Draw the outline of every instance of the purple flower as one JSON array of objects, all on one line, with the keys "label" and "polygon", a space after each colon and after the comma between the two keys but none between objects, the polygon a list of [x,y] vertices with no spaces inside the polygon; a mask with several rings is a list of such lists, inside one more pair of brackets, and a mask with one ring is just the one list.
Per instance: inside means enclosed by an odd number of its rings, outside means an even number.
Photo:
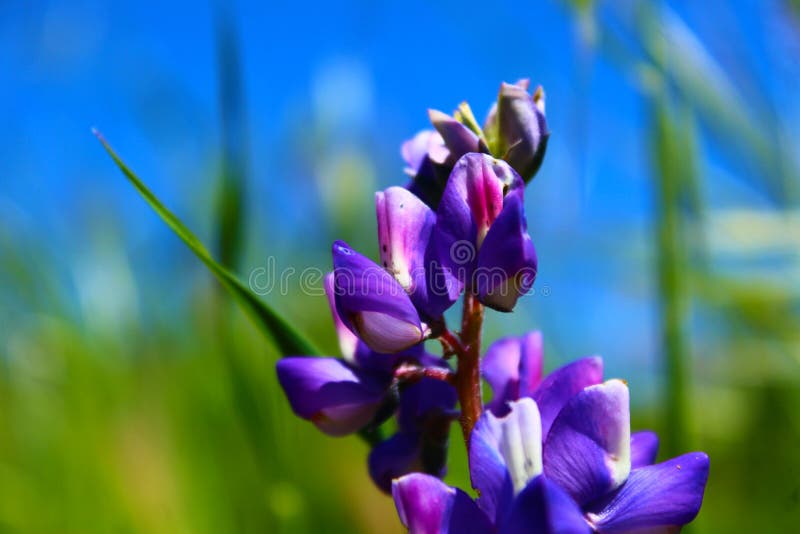
[{"label": "purple flower", "polygon": [[[464,155],[471,152],[489,153],[489,149],[466,103],[462,103],[453,117],[437,110],[429,110],[429,119],[436,130],[423,130],[402,145],[401,152],[407,165],[406,172],[413,178],[408,188],[434,209],[437,206],[455,163]],[[470,121],[474,124],[472,128],[466,125]]]},{"label": "purple flower", "polygon": [[375,195],[381,267],[340,241],[333,244],[334,290],[337,310],[346,326],[375,351],[386,353],[402,351],[424,340],[429,333],[428,324],[440,322],[443,312],[457,300],[461,288],[456,280],[447,274],[437,260],[432,239],[437,223],[436,214],[412,192],[400,187],[391,187]]},{"label": "purple flower", "polygon": [[444,163],[450,155],[450,153],[441,134],[434,130],[427,129],[418,132],[412,139],[405,141],[401,147],[401,154],[407,165],[405,169],[406,174],[412,178],[422,172],[427,160],[436,163]]},{"label": "purple flower", "polygon": [[555,418],[569,399],[586,387],[602,383],[603,377],[603,360],[597,356],[584,358],[570,363],[558,369],[542,379],[543,347],[541,332],[532,332],[520,337],[508,337],[497,341],[490,346],[482,362],[482,372],[494,393],[493,400],[486,406],[497,415],[501,415],[507,411],[507,403],[525,397],[530,397],[535,400],[539,408],[544,436],[546,436]]},{"label": "purple flower", "polygon": [[311,421],[322,431],[333,436],[340,436],[355,432],[365,426],[372,420],[383,400],[388,385],[375,377],[356,368],[337,358],[287,357],[278,361],[277,370],[279,381],[285,392],[294,412],[301,418]]},{"label": "purple flower", "polygon": [[517,173],[506,163],[484,154],[469,153],[459,160],[453,170],[437,210],[437,223],[432,234],[437,257],[446,272],[451,273],[458,288],[476,292],[481,302],[500,311],[511,311],[519,297],[531,288],[537,271],[537,257],[529,235],[523,209],[523,197],[524,183]]},{"label": "purple flower", "polygon": [[448,151],[447,157],[443,163],[447,163],[451,166],[464,155],[471,152],[488,152],[488,149],[482,140],[481,137],[460,121],[453,117],[437,110],[429,110],[429,119],[436,130],[441,136]]},{"label": "purple flower", "polygon": [[337,241],[333,244],[334,294],[337,312],[343,323],[372,349],[377,352],[388,353],[400,352],[419,343],[425,339],[427,325],[423,323],[417,310],[403,287],[388,271],[354,250],[342,241]]},{"label": "purple flower", "polygon": [[[658,438],[652,431],[631,433],[628,387],[622,380],[603,381],[603,361],[598,357],[583,358],[542,376],[543,344],[540,332],[497,340],[480,360],[481,333],[485,306],[508,313],[533,284],[539,265],[524,213],[524,187],[540,167],[549,135],[545,119],[543,90],[528,94],[529,81],[501,85],[498,100],[481,129],[466,102],[452,116],[433,110],[428,113],[435,130],[422,131],[401,147],[407,173],[414,178],[407,188],[391,187],[375,195],[380,260],[377,264],[339,240],[333,244],[333,269],[325,284],[343,358],[286,357],[277,363],[278,378],[295,413],[334,437],[364,430],[371,446],[368,461],[369,473],[379,488],[392,493],[401,521],[413,533],[634,532],[672,530],[693,520],[701,506],[709,469],[708,456],[694,452],[657,464]],[[450,424],[458,418],[467,448],[471,481],[478,498],[444,484]],[[460,331],[450,331],[443,314],[465,292]],[[444,358],[457,357],[457,371],[425,352],[424,341],[439,338]],[[383,424],[396,413],[396,430],[390,438],[382,440]],[[481,379],[487,380],[495,395],[483,410]]]},{"label": "purple flower", "polygon": [[310,421],[326,434],[338,437],[356,432],[369,425],[377,425],[390,416],[398,406],[398,434],[373,448],[368,464],[375,484],[388,493],[392,479],[415,470],[444,476],[449,427],[456,399],[455,391],[448,383],[426,378],[412,384],[396,384],[394,371],[402,364],[448,368],[442,359],[427,354],[421,343],[394,355],[374,352],[347,327],[337,312],[333,283],[333,272],[325,277],[325,286],[343,358],[294,356],[282,358],[277,364],[278,378],[293,410],[299,417]]},{"label": "purple flower", "polygon": [[[503,338],[488,348],[481,371],[496,395],[473,430],[470,451],[471,482],[481,496],[474,504],[465,493],[419,475],[409,475],[394,481],[393,494],[402,521],[413,532],[626,532],[652,528],[681,526],[691,521],[700,509],[708,473],[708,457],[702,453],[690,453],[654,466],[659,440],[652,431],[630,433],[629,392],[624,382],[617,380],[602,382],[602,360],[598,357],[585,358],[564,366],[542,378],[542,335],[536,331],[523,336]],[[424,503],[444,502],[437,510],[425,509]]]},{"label": "purple flower", "polygon": [[545,154],[549,133],[545,117],[543,90],[539,87],[533,95],[528,94],[529,82],[526,78],[513,84],[502,83],[497,100],[493,105],[482,128],[478,124],[468,104],[463,101],[452,116],[437,110],[429,110],[429,118],[435,130],[423,130],[402,145],[401,153],[407,165],[405,171],[412,179],[407,188],[435,210],[438,206],[452,170],[457,161],[467,153],[476,152],[490,154],[509,163],[527,182],[535,175],[542,163]]},{"label": "purple flower", "polygon": [[543,347],[543,340],[541,332],[535,331],[519,337],[505,337],[494,342],[487,351],[482,361],[482,375],[490,385],[494,393],[494,397],[487,407],[497,414],[503,411],[507,401],[516,400],[523,396],[530,396],[542,381]]},{"label": "purple flower", "polygon": [[393,368],[403,360],[414,361],[424,358],[421,346],[401,354],[389,356],[375,353],[356,337],[344,324],[336,310],[333,297],[333,274],[328,274],[325,279],[325,285],[343,358],[295,356],[286,357],[279,360],[276,367],[279,381],[294,412],[300,417],[310,421],[328,435],[338,436],[354,433],[371,422],[386,398],[393,376]]},{"label": "purple flower", "polygon": [[532,95],[528,94],[529,80],[525,79],[514,84],[502,83],[497,102],[489,113],[484,128],[492,153],[508,162],[523,178],[527,182],[531,180],[541,165],[545,154],[549,133],[545,117],[545,97],[541,87]]},{"label": "purple flower", "polygon": [[522,191],[508,194],[505,199],[503,210],[489,229],[478,256],[478,263],[473,282],[480,301],[496,310],[508,312],[512,311],[519,297],[527,293],[533,285],[537,273],[538,259],[532,242],[527,230],[527,224],[524,213]]},{"label": "purple flower", "polygon": [[560,532],[629,532],[662,527],[680,526],[691,521],[699,511],[708,474],[708,457],[702,453],[692,453],[655,465],[631,465],[633,441],[630,436],[627,386],[617,379],[585,388],[567,402],[556,418],[548,435],[543,436],[537,403],[528,397],[509,403],[507,414],[499,418],[487,410],[475,426],[470,453],[470,470],[473,486],[481,493],[476,503],[465,494],[433,478],[418,474],[407,475],[394,481],[393,494],[401,520],[414,533],[469,532],[473,533]]}]

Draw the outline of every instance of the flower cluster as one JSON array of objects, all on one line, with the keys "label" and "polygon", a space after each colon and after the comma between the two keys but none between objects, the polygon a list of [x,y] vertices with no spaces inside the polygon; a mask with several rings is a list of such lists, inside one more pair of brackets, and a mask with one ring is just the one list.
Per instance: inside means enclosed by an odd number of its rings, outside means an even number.
[{"label": "flower cluster", "polygon": [[[708,457],[699,452],[654,465],[659,440],[651,431],[631,434],[627,384],[618,380],[603,381],[600,358],[581,359],[542,378],[542,336],[537,332],[496,341],[481,358],[481,333],[485,307],[509,313],[534,284],[538,262],[524,213],[524,189],[541,165],[549,135],[544,114],[544,94],[540,87],[531,96],[527,80],[504,85],[482,128],[465,102],[450,116],[438,111],[428,112],[434,129],[421,132],[401,147],[411,181],[406,187],[391,187],[376,194],[379,264],[337,240],[333,245],[333,271],[324,280],[343,358],[286,357],[277,362],[278,377],[294,412],[331,436],[359,433],[370,441],[369,472],[377,486],[393,495],[402,523],[414,533],[569,532],[623,532],[682,525],[694,519],[701,505],[708,472]],[[450,424],[458,419],[468,448],[472,484],[479,496],[475,502],[465,492],[444,485]],[[449,330],[443,314],[463,295],[462,319],[458,333]],[[425,340],[441,341],[443,357],[426,353]],[[481,388],[483,379],[492,387],[493,399],[484,407]],[[395,434],[383,440],[384,423],[395,416]]]},{"label": "flower cluster", "polygon": [[475,503],[465,492],[447,486],[435,477],[418,473],[406,475],[393,481],[393,496],[402,521],[412,532],[422,533],[613,532],[639,532],[650,528],[680,526],[692,520],[700,510],[710,462],[704,453],[690,453],[655,465],[659,439],[650,431],[631,433],[628,388],[624,382],[616,379],[603,382],[602,360],[598,357],[585,358],[564,366],[542,379],[542,339],[538,331],[518,338],[505,338],[491,345],[483,361],[483,372],[496,395],[473,429],[469,457],[471,481],[480,496]]}]

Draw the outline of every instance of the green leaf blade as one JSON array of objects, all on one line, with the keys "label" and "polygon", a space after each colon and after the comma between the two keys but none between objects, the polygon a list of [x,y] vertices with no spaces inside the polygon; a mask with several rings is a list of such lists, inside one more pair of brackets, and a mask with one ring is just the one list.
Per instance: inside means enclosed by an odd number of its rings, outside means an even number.
[{"label": "green leaf blade", "polygon": [[232,273],[216,261],[201,242],[152,192],[121,159],[101,134],[93,128],[93,132],[117,166],[148,204],[215,276],[218,280],[235,298],[240,305],[253,319],[265,335],[271,339],[283,355],[320,355],[319,350],[308,340],[298,332],[279,314],[256,296]]}]

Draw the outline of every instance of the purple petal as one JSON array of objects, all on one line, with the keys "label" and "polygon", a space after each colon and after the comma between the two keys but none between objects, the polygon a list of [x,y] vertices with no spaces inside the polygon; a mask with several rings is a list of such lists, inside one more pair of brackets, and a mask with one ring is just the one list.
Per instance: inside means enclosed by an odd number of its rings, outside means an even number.
[{"label": "purple petal", "polygon": [[426,255],[432,230],[436,220],[435,213],[421,200],[408,190],[400,187],[391,187],[382,192],[376,193],[376,209],[381,260],[383,267],[391,273],[410,296],[416,307],[431,317],[437,317],[454,302],[447,291],[438,291],[429,285],[429,278],[434,276],[433,270],[427,268]]},{"label": "purple petal", "polygon": [[448,414],[454,410],[456,403],[457,395],[454,387],[445,382],[431,378],[423,378],[418,382],[408,386],[401,392],[401,401],[398,413],[398,426],[401,431],[408,432],[416,432],[421,431],[426,419],[433,415]]},{"label": "purple petal", "polygon": [[417,175],[424,163],[426,158],[430,157],[435,162],[441,163],[447,158],[449,154],[442,137],[439,133],[434,130],[422,130],[416,134],[413,138],[404,142],[401,148],[401,153],[403,158],[407,165],[406,173],[413,177]]},{"label": "purple petal", "polygon": [[470,473],[473,487],[481,493],[477,503],[497,525],[509,512],[514,494],[522,490],[531,479],[542,472],[542,441],[538,409],[532,399],[524,398],[509,404],[510,410],[508,414],[500,419],[488,411],[484,412],[474,428],[471,438],[469,452]]},{"label": "purple petal", "polygon": [[383,377],[390,381],[397,366],[403,363],[415,364],[425,367],[435,367],[450,368],[448,362],[440,357],[431,354],[425,351],[424,343],[420,343],[397,353],[382,353],[371,350],[366,344],[359,340],[353,365],[368,372],[372,375]]},{"label": "purple petal", "polygon": [[470,279],[477,263],[477,252],[491,226],[503,208],[503,199],[506,192],[524,187],[522,181],[506,163],[484,154],[471,153],[462,157],[456,164],[450,176],[437,211],[437,224],[434,230],[435,244],[437,257],[442,266],[456,277],[463,286]]},{"label": "purple petal", "polygon": [[542,379],[542,363],[543,345],[541,333],[537,331],[529,333],[519,337],[507,337],[494,342],[487,351],[482,361],[482,368],[483,376],[491,386],[494,396],[488,406],[496,415],[503,415],[505,402],[516,400],[522,397],[531,395]]},{"label": "purple petal", "polygon": [[[417,135],[413,140],[406,142],[403,148],[404,157],[411,167],[406,167],[405,171],[413,178],[406,187],[410,191],[433,209],[437,208],[454,162],[447,163],[451,159],[450,153],[439,133],[432,130],[428,130]],[[425,141],[428,145],[423,148]]]},{"label": "purple petal", "polygon": [[653,464],[656,460],[659,444],[659,440],[657,434],[651,431],[639,431],[631,434],[631,468],[634,469]]},{"label": "purple petal", "polygon": [[709,460],[706,454],[698,452],[683,455],[659,464],[643,467],[632,471],[627,481],[608,501],[599,513],[588,515],[590,521],[598,532],[626,532],[637,529],[684,525],[695,518],[701,507],[709,470]]},{"label": "purple petal", "polygon": [[413,293],[420,286],[424,292],[425,278],[424,255],[435,220],[435,215],[432,210],[408,190],[394,186],[376,194],[376,209],[380,255],[383,267],[391,273],[408,293]]},{"label": "purple petal", "polygon": [[418,434],[408,433],[398,433],[387,440],[375,446],[371,451],[368,458],[368,467],[371,478],[382,491],[391,492],[392,480],[414,471],[422,471],[419,461],[420,438]]},{"label": "purple petal", "polygon": [[521,85],[503,83],[498,97],[497,116],[498,148],[503,157],[526,181],[532,178],[542,163],[549,135],[544,112],[544,97],[541,91],[538,103]]},{"label": "purple petal", "polygon": [[580,534],[592,532],[583,516],[579,507],[569,495],[556,484],[543,476],[538,476],[530,482],[515,500],[508,522],[500,531],[504,534],[527,534],[533,532],[547,534]]},{"label": "purple petal", "polygon": [[541,383],[532,396],[540,410],[542,425],[542,435],[546,438],[553,422],[567,402],[586,387],[602,383],[603,371],[602,359],[598,357],[589,357],[575,361],[560,368],[548,375]]},{"label": "purple petal", "polygon": [[527,229],[527,224],[524,213],[522,188],[506,195],[503,210],[489,229],[478,255],[478,265],[474,277],[479,299],[484,304],[494,309],[507,312],[512,311],[518,299],[529,291],[533,285],[536,276],[538,263],[536,253]]},{"label": "purple petal", "polygon": [[446,146],[450,153],[450,163],[454,162],[465,154],[472,152],[481,152],[481,146],[479,137],[472,131],[453,117],[437,110],[429,110],[428,114],[431,122],[443,139]]},{"label": "purple petal", "polygon": [[336,307],[344,324],[372,349],[378,352],[393,353],[406,349],[424,340],[424,329],[417,311],[404,289],[388,272],[341,241],[336,241],[333,246],[334,280],[334,288]]},{"label": "purple petal", "polygon": [[393,480],[392,493],[401,522],[408,528],[410,534],[490,534],[493,529],[488,519],[464,491],[449,487],[433,476],[416,473]]},{"label": "purple petal", "polygon": [[287,397],[294,412],[300,417],[311,421],[325,433],[335,436],[340,436],[355,432],[370,422],[381,403],[389,383],[383,383],[349,367],[345,362],[335,358],[287,357],[279,360],[276,367],[279,381]]},{"label": "purple petal", "polygon": [[423,345],[419,344],[399,353],[393,354],[378,353],[372,350],[347,327],[341,319],[336,309],[333,281],[333,272],[326,274],[324,281],[324,286],[331,310],[342,356],[348,363],[377,374],[389,376],[400,361],[420,362],[426,365],[434,365],[438,361],[440,366],[443,360],[436,358],[425,353]]},{"label": "purple petal", "polygon": [[356,335],[344,324],[339,315],[336,308],[334,290],[334,277],[333,272],[326,274],[324,281],[324,287],[331,311],[341,353],[345,360],[353,364],[356,360],[356,354],[360,341]]},{"label": "purple petal", "polygon": [[630,471],[630,428],[629,393],[626,384],[619,380],[610,380],[603,384],[587,387],[566,404],[554,422],[544,444],[544,469],[546,476],[557,483],[570,494],[577,503],[582,506],[619,487],[627,478]]}]

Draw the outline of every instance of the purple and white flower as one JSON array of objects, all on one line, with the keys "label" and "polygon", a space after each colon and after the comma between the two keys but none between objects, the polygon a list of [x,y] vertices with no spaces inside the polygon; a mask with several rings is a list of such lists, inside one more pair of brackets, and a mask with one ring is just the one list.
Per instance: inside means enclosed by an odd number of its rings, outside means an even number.
[{"label": "purple and white flower", "polygon": [[436,451],[447,451],[447,435],[436,434],[442,429],[448,431],[455,404],[455,390],[447,383],[425,378],[414,384],[397,384],[394,371],[404,364],[448,369],[444,361],[425,352],[421,343],[399,353],[385,354],[373,351],[347,327],[338,312],[334,297],[333,272],[325,277],[325,286],[341,351],[343,358],[327,357],[292,356],[280,359],[277,364],[278,379],[296,415],[313,423],[323,432],[332,436],[342,436],[354,433],[368,426],[378,425],[398,409],[398,434],[375,447],[369,461],[370,472],[378,486],[389,492],[391,479],[414,470],[443,474],[445,455]]},{"label": "purple and white flower", "polygon": [[[658,436],[649,431],[631,433],[628,385],[621,380],[603,380],[603,360],[595,355],[580,359],[543,376],[543,341],[538,331],[493,342],[481,360],[480,348],[484,306],[509,313],[534,282],[539,262],[528,231],[524,210],[524,187],[540,167],[549,135],[545,119],[543,90],[528,94],[528,80],[502,85],[498,99],[481,129],[466,102],[451,116],[433,110],[429,114],[435,130],[421,132],[401,148],[412,181],[406,188],[391,187],[375,195],[380,263],[376,263],[339,240],[333,244],[333,271],[324,280],[343,358],[289,356],[277,362],[278,377],[294,412],[334,437],[367,430],[370,447],[368,469],[377,487],[392,494],[402,523],[414,534],[660,532],[673,530],[693,520],[701,507],[709,468],[709,457],[697,451],[657,464]],[[478,499],[441,481],[446,472],[449,428],[457,418],[468,448],[470,477]],[[460,333],[449,331],[443,314],[464,294]],[[457,356],[457,371],[424,350],[424,340],[439,338],[445,358]],[[396,414],[396,429],[390,438],[382,440],[383,423]],[[484,408],[481,379],[490,385],[494,396]]]},{"label": "purple and white flower", "polygon": [[[394,481],[393,494],[401,520],[413,534],[520,532],[565,533],[654,531],[683,525],[695,518],[701,506],[709,467],[708,457],[703,453],[689,453],[659,464],[632,464],[632,458],[653,458],[652,441],[631,440],[627,387],[621,380],[612,380],[584,389],[567,402],[557,417],[548,435],[543,437],[537,403],[529,397],[511,402],[506,416],[498,417],[487,411],[475,427],[470,454],[470,471],[473,485],[481,494],[474,502],[463,492],[427,475],[411,473]],[[633,449],[644,445],[644,450]]]},{"label": "purple and white flower", "polygon": [[512,311],[519,297],[531,289],[536,275],[538,261],[527,227],[523,205],[524,182],[507,163],[484,154],[470,153],[462,157],[454,168],[438,207],[433,236],[437,256],[446,271],[453,274],[460,290],[475,291],[482,303],[501,311]]}]

